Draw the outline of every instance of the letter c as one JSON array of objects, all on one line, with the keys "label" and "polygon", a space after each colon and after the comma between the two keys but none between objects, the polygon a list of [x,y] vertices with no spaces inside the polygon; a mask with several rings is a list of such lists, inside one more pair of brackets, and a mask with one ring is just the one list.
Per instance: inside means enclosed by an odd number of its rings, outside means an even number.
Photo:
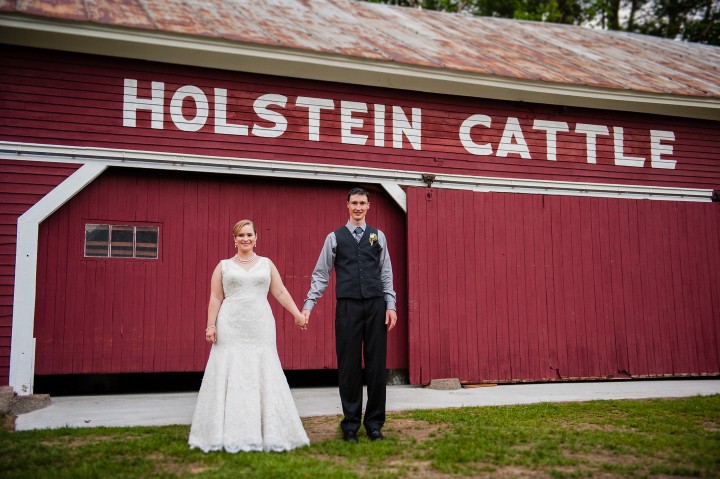
[{"label": "letter c", "polygon": [[479,125],[489,128],[491,125],[491,118],[486,115],[477,114],[471,116],[464,121],[460,127],[459,132],[460,141],[466,150],[473,155],[488,156],[493,154],[492,146],[488,143],[484,144],[478,144],[473,141],[470,133],[472,128]]}]

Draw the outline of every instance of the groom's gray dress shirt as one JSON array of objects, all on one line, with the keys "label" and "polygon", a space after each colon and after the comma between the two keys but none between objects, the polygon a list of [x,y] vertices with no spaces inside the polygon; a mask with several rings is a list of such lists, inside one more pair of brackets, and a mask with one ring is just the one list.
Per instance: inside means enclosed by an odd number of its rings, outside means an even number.
[{"label": "groom's gray dress shirt", "polygon": [[[304,304],[303,309],[311,311],[315,305],[316,301],[323,295],[330,281],[330,273],[334,266],[336,252],[337,240],[333,231],[326,238],[321,252],[311,278],[311,286]],[[378,242],[381,248],[380,258],[381,274],[381,279],[383,286],[383,292],[386,303],[386,309],[396,310],[396,295],[393,289],[393,280],[392,269],[385,236],[382,231],[378,231]],[[350,221],[345,225],[352,234],[357,226]],[[366,225],[363,223],[361,227],[364,233]]]}]

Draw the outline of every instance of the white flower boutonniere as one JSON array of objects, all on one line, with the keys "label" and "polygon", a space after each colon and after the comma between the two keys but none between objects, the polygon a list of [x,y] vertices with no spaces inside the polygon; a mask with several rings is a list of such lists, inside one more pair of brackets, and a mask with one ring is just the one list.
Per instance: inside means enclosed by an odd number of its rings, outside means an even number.
[{"label": "white flower boutonniere", "polygon": [[369,241],[372,247],[373,244],[378,241],[378,237],[377,234],[373,233],[369,235]]}]

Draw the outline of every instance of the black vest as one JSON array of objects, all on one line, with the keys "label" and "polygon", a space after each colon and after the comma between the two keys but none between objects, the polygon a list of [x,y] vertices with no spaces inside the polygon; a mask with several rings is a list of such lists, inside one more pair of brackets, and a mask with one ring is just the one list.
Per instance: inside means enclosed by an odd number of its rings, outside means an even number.
[{"label": "black vest", "polygon": [[378,230],[367,225],[364,234],[358,243],[355,238],[345,225],[334,232],[337,243],[335,260],[336,280],[336,298],[346,298],[359,299],[379,297],[384,297],[381,275],[380,255],[381,248],[377,240],[371,245],[369,239],[371,234],[378,235]]}]

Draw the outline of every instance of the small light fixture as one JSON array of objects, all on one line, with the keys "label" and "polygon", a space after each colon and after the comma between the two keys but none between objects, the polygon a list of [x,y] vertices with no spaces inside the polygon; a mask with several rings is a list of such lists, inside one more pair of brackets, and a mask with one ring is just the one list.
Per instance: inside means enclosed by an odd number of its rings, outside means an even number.
[{"label": "small light fixture", "polygon": [[435,175],[429,174],[422,174],[422,178],[423,182],[425,182],[428,188],[430,188],[435,179]]}]

